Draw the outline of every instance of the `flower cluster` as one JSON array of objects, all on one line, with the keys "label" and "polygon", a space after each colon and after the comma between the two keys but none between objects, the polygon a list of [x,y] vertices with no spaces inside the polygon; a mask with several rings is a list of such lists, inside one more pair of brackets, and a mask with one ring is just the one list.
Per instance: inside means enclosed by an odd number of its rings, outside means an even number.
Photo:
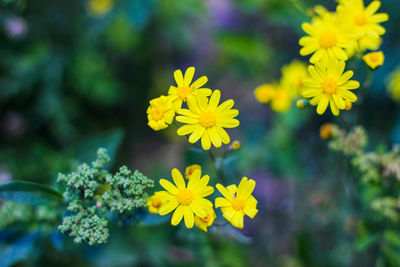
[{"label": "flower cluster", "polygon": [[92,166],[85,164],[80,165],[77,171],[67,175],[59,174],[58,178],[58,182],[64,182],[66,186],[64,194],[67,204],[68,211],[59,228],[62,232],[69,232],[76,243],[86,242],[90,245],[105,243],[109,235],[108,225],[110,218],[115,217],[113,213],[119,217],[124,215],[128,216],[133,214],[134,209],[146,206],[147,197],[145,190],[154,186],[154,182],[150,179],[146,177],[138,171],[132,173],[126,166],[122,166],[114,176],[104,168],[110,160],[105,149],[98,149],[98,159],[92,163]]},{"label": "flower cluster", "polygon": [[[197,165],[193,165],[186,168],[185,174],[191,173],[185,177],[189,179],[186,185],[183,175],[178,169],[173,169],[171,174],[174,184],[165,179],[160,179],[160,185],[166,190],[154,192],[156,193],[149,198],[147,203],[149,212],[164,215],[173,212],[171,223],[174,226],[178,225],[183,219],[187,228],[191,228],[195,225],[202,230],[207,232],[208,227],[212,225],[217,216],[214,210],[212,202],[206,198],[214,192],[214,188],[208,184],[210,179],[208,175],[202,176],[201,169]],[[232,185],[225,187],[221,184],[217,184],[217,188],[223,197],[219,197],[215,199],[215,207],[220,208],[223,215],[232,225],[238,228],[243,228],[243,224],[244,216],[246,215],[253,219],[257,212],[257,201],[252,195],[255,185],[255,181],[244,176],[238,186]]]},{"label": "flower cluster", "polygon": [[[329,105],[332,113],[337,117],[341,110],[348,110],[352,103],[357,100],[356,95],[349,90],[357,89],[360,85],[357,81],[349,80],[353,75],[352,71],[345,71],[345,61],[355,55],[359,55],[363,53],[367,50],[378,50],[382,41],[381,36],[385,33],[385,29],[379,24],[389,19],[387,13],[376,13],[381,4],[380,1],[374,1],[366,7],[363,0],[348,0],[346,1],[340,1],[335,12],[329,12],[323,6],[318,6],[314,9],[316,14],[312,19],[311,23],[303,23],[302,28],[308,35],[300,39],[299,43],[302,47],[300,54],[304,56],[311,55],[310,60],[311,66],[308,67],[309,77],[304,79],[305,90],[303,92],[303,97],[307,98],[311,98],[310,105],[317,105],[317,114],[323,114]],[[382,52],[372,52],[363,56],[364,61],[372,70],[383,64],[384,57]]]},{"label": "flower cluster", "polygon": [[287,65],[283,66],[281,71],[282,75],[281,79],[279,83],[265,84],[258,87],[254,90],[254,95],[257,101],[264,104],[270,104],[271,108],[276,112],[284,113],[288,111],[291,107],[292,102],[300,97],[305,87],[304,86],[303,79],[307,77],[307,71],[306,64],[298,60],[294,60]]},{"label": "flower cluster", "polygon": [[209,80],[204,75],[192,83],[195,67],[189,67],[183,76],[182,70],[175,70],[174,75],[177,86],[170,86],[167,96],[161,96],[150,101],[150,105],[147,111],[148,125],[156,131],[167,128],[173,122],[174,118],[179,122],[185,124],[176,131],[179,136],[189,135],[188,139],[190,143],[195,143],[200,140],[204,150],[209,150],[212,145],[218,148],[225,144],[230,143],[230,138],[224,128],[234,128],[239,125],[239,121],[235,118],[239,113],[237,109],[232,109],[234,101],[230,99],[220,103],[221,92],[218,90],[213,90],[201,87]]}]

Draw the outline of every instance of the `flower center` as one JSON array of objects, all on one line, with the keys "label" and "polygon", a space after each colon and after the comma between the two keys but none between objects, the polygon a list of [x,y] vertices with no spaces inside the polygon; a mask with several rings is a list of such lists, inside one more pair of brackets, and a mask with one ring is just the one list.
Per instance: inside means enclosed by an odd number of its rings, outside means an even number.
[{"label": "flower center", "polygon": [[324,32],[320,35],[320,45],[324,48],[330,48],[336,45],[337,41],[337,37],[336,33],[331,30],[328,30]]},{"label": "flower center", "polygon": [[151,116],[153,119],[153,120],[157,121],[162,119],[164,115],[164,111],[162,107],[161,106],[157,106],[152,109]]},{"label": "flower center", "polygon": [[193,200],[193,196],[192,192],[188,189],[182,189],[178,192],[177,197],[180,204],[186,206],[191,204]]},{"label": "flower center", "polygon": [[204,223],[206,223],[206,224],[210,222],[210,218],[211,219],[209,215],[207,215],[204,217],[199,219]]},{"label": "flower center", "polygon": [[365,15],[366,14],[360,13],[356,15],[355,15],[353,19],[355,24],[358,26],[362,26],[366,25],[367,21],[367,19]]},{"label": "flower center", "polygon": [[298,88],[302,88],[304,86],[303,81],[303,77],[298,77],[297,82],[297,86]]},{"label": "flower center", "polygon": [[159,208],[161,205],[161,200],[159,198],[155,197],[153,197],[152,200],[152,206],[156,208]]},{"label": "flower center", "polygon": [[236,197],[232,201],[232,205],[233,209],[237,210],[235,211],[240,211],[244,210],[245,206],[245,201]]},{"label": "flower center", "polygon": [[379,57],[377,53],[371,53],[370,56],[370,60],[373,62],[377,62],[379,59]]},{"label": "flower center", "polygon": [[199,122],[201,126],[205,128],[209,128],[215,125],[216,123],[216,117],[213,112],[208,111],[203,113],[202,113],[199,118]]},{"label": "flower center", "polygon": [[186,100],[188,95],[192,92],[192,89],[188,86],[185,85],[185,86],[178,87],[177,94],[180,98],[180,99],[184,101],[185,100]]},{"label": "flower center", "polygon": [[336,94],[337,90],[338,87],[336,82],[331,78],[327,78],[322,84],[323,90],[324,93],[330,95]]}]

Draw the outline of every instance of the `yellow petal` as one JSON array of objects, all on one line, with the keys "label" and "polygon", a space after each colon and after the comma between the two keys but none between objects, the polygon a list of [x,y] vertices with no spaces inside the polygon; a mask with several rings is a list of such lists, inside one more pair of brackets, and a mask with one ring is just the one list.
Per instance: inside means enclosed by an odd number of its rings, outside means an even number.
[{"label": "yellow petal", "polygon": [[183,206],[184,208],[184,219],[186,227],[190,229],[191,228],[193,227],[194,223],[194,214],[192,210],[191,210],[189,206]]},{"label": "yellow petal", "polygon": [[186,188],[184,179],[180,171],[176,168],[174,168],[171,172],[172,177],[174,181],[174,182],[178,189],[184,189]]},{"label": "yellow petal", "polygon": [[183,86],[184,84],[183,75],[181,70],[179,69],[174,72],[174,77],[176,82],[178,86]]},{"label": "yellow petal", "polygon": [[170,193],[174,195],[177,194],[178,190],[176,186],[174,185],[169,181],[165,179],[160,179],[160,181],[159,182],[162,187]]},{"label": "yellow petal", "polygon": [[161,215],[165,215],[169,213],[175,209],[179,204],[178,201],[174,200],[176,201],[169,201],[164,204],[160,207],[159,214]]},{"label": "yellow petal", "polygon": [[195,68],[193,67],[189,67],[186,71],[184,77],[184,84],[188,86],[189,86],[192,81],[195,71]]},{"label": "yellow petal", "polygon": [[171,224],[174,226],[178,225],[181,221],[183,217],[183,211],[184,209],[182,205],[179,205],[176,209],[171,219]]}]

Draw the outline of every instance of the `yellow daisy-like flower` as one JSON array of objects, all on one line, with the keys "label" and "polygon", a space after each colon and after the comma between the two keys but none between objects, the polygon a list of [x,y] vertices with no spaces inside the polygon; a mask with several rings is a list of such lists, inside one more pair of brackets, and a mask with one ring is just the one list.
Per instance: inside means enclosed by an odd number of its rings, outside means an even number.
[{"label": "yellow daisy-like flower", "polygon": [[159,194],[160,198],[166,203],[161,206],[159,213],[161,215],[165,215],[173,211],[174,211],[171,219],[171,223],[174,227],[179,224],[183,218],[187,228],[192,228],[194,224],[194,215],[204,218],[207,214],[207,210],[213,207],[213,203],[205,198],[214,192],[214,187],[208,186],[209,178],[208,174],[200,178],[201,174],[200,170],[194,171],[186,187],[185,181],[179,170],[175,168],[172,171],[172,177],[175,185],[169,181],[164,179],[160,179],[160,185],[167,191],[161,191]]},{"label": "yellow daisy-like flower", "polygon": [[282,67],[281,73],[282,73],[281,83],[280,83],[282,87],[289,91],[293,96],[293,97],[297,97],[301,96],[301,94],[304,88],[303,79],[308,76],[307,75],[307,67],[305,63],[297,60],[293,60],[292,62]]},{"label": "yellow daisy-like flower", "polygon": [[192,83],[193,78],[195,71],[195,67],[189,67],[183,77],[182,71],[179,69],[174,72],[174,76],[177,86],[170,86],[168,93],[171,97],[175,106],[176,110],[178,110],[182,107],[182,103],[187,101],[191,97],[206,97],[212,94],[211,89],[205,88],[201,88],[209,79],[205,76],[201,77]]},{"label": "yellow daisy-like flower", "polygon": [[309,103],[312,105],[317,105],[317,113],[322,115],[326,110],[329,103],[332,112],[335,116],[339,115],[340,109],[344,110],[346,106],[345,101],[346,100],[353,102],[357,101],[357,96],[349,90],[356,89],[360,86],[359,81],[349,80],[353,75],[353,71],[348,71],[344,72],[345,66],[345,62],[335,59],[331,59],[326,61],[322,61],[308,67],[308,71],[311,77],[304,79],[304,83],[307,88],[303,92],[303,96],[306,98],[312,98]]},{"label": "yellow daisy-like flower", "polygon": [[186,124],[178,129],[177,134],[181,136],[191,134],[189,138],[189,143],[196,143],[201,137],[201,144],[204,150],[209,150],[212,144],[216,147],[221,147],[222,143],[227,144],[230,142],[230,138],[224,128],[233,128],[239,126],[239,121],[235,118],[239,113],[237,109],[232,109],[234,102],[232,99],[227,100],[219,105],[221,92],[219,90],[215,90],[209,99],[205,98],[192,98],[187,102],[189,109],[180,109],[177,113],[183,116],[176,116],[176,120]]},{"label": "yellow daisy-like flower", "polygon": [[89,13],[95,16],[99,16],[104,15],[110,11],[112,9],[114,0],[89,0],[88,3],[88,9]]},{"label": "yellow daisy-like flower", "polygon": [[156,98],[150,101],[150,105],[147,110],[148,124],[150,127],[156,131],[161,130],[167,128],[169,124],[171,124],[174,118],[175,114],[175,110],[170,97],[162,96],[158,97],[160,98]]},{"label": "yellow daisy-like flower", "polygon": [[254,92],[254,96],[258,102],[265,104],[269,102],[273,99],[276,90],[275,85],[271,84],[263,84],[255,89]]},{"label": "yellow daisy-like flower", "polygon": [[161,207],[165,202],[165,200],[164,200],[159,196],[159,192],[155,192],[155,194],[147,199],[147,203],[146,203],[150,213],[158,214]]},{"label": "yellow daisy-like flower", "polygon": [[208,227],[210,227],[213,223],[216,217],[217,217],[213,208],[210,208],[210,209],[206,211],[206,216],[204,217],[200,217],[196,215],[194,220],[195,220],[194,222],[196,226],[197,227],[202,230],[206,232],[208,231]]},{"label": "yellow daisy-like flower", "polygon": [[385,28],[379,24],[386,21],[389,19],[388,14],[384,13],[376,13],[381,5],[381,1],[372,1],[366,8],[363,1],[364,0],[352,0],[350,1],[343,1],[337,8],[338,19],[344,24],[347,25],[353,29],[357,37],[358,42],[357,45],[358,50],[362,52],[367,49],[374,50],[378,49],[381,42],[380,36],[385,33]]},{"label": "yellow daisy-like flower", "polygon": [[221,184],[217,184],[216,186],[219,191],[223,196],[216,198],[215,203],[216,208],[220,207],[224,217],[234,226],[238,228],[243,228],[243,224],[244,216],[246,215],[252,218],[258,213],[257,206],[257,200],[251,195],[255,187],[255,181],[246,177],[243,177],[238,187],[235,185],[231,185],[227,187],[222,186]]},{"label": "yellow daisy-like flower", "polygon": [[388,91],[390,92],[392,99],[398,102],[400,102],[400,67],[399,67],[389,75]]},{"label": "yellow daisy-like flower", "polygon": [[384,55],[382,51],[378,51],[376,52],[372,52],[365,55],[363,57],[364,62],[372,69],[376,69],[379,66],[383,65],[384,61]]},{"label": "yellow daisy-like flower", "polygon": [[309,36],[302,37],[299,41],[299,44],[304,47],[300,50],[300,54],[304,56],[312,54],[309,62],[313,63],[330,58],[336,58],[347,61],[348,57],[344,49],[354,47],[355,45],[355,36],[350,32],[348,28],[338,23],[336,16],[328,12],[321,17],[314,17],[311,24],[309,23],[303,23],[302,28]]},{"label": "yellow daisy-like flower", "polygon": [[200,172],[202,171],[202,167],[200,165],[194,164],[192,165],[191,165],[187,167],[186,166],[185,173],[185,177],[186,179],[190,179],[191,176],[195,170],[200,170]]}]

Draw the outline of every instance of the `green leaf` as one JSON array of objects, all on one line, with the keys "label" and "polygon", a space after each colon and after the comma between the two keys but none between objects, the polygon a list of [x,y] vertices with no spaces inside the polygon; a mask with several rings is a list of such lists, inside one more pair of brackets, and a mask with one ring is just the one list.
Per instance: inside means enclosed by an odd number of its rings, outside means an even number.
[{"label": "green leaf", "polygon": [[394,246],[400,248],[400,234],[395,231],[391,230],[386,230],[383,235],[385,240],[390,243]]},{"label": "green leaf", "polygon": [[48,186],[32,182],[22,181],[13,181],[13,182],[2,184],[0,186],[0,197],[12,201],[19,202],[31,204],[39,204],[51,202],[56,201],[62,201],[63,197],[61,193]]}]

